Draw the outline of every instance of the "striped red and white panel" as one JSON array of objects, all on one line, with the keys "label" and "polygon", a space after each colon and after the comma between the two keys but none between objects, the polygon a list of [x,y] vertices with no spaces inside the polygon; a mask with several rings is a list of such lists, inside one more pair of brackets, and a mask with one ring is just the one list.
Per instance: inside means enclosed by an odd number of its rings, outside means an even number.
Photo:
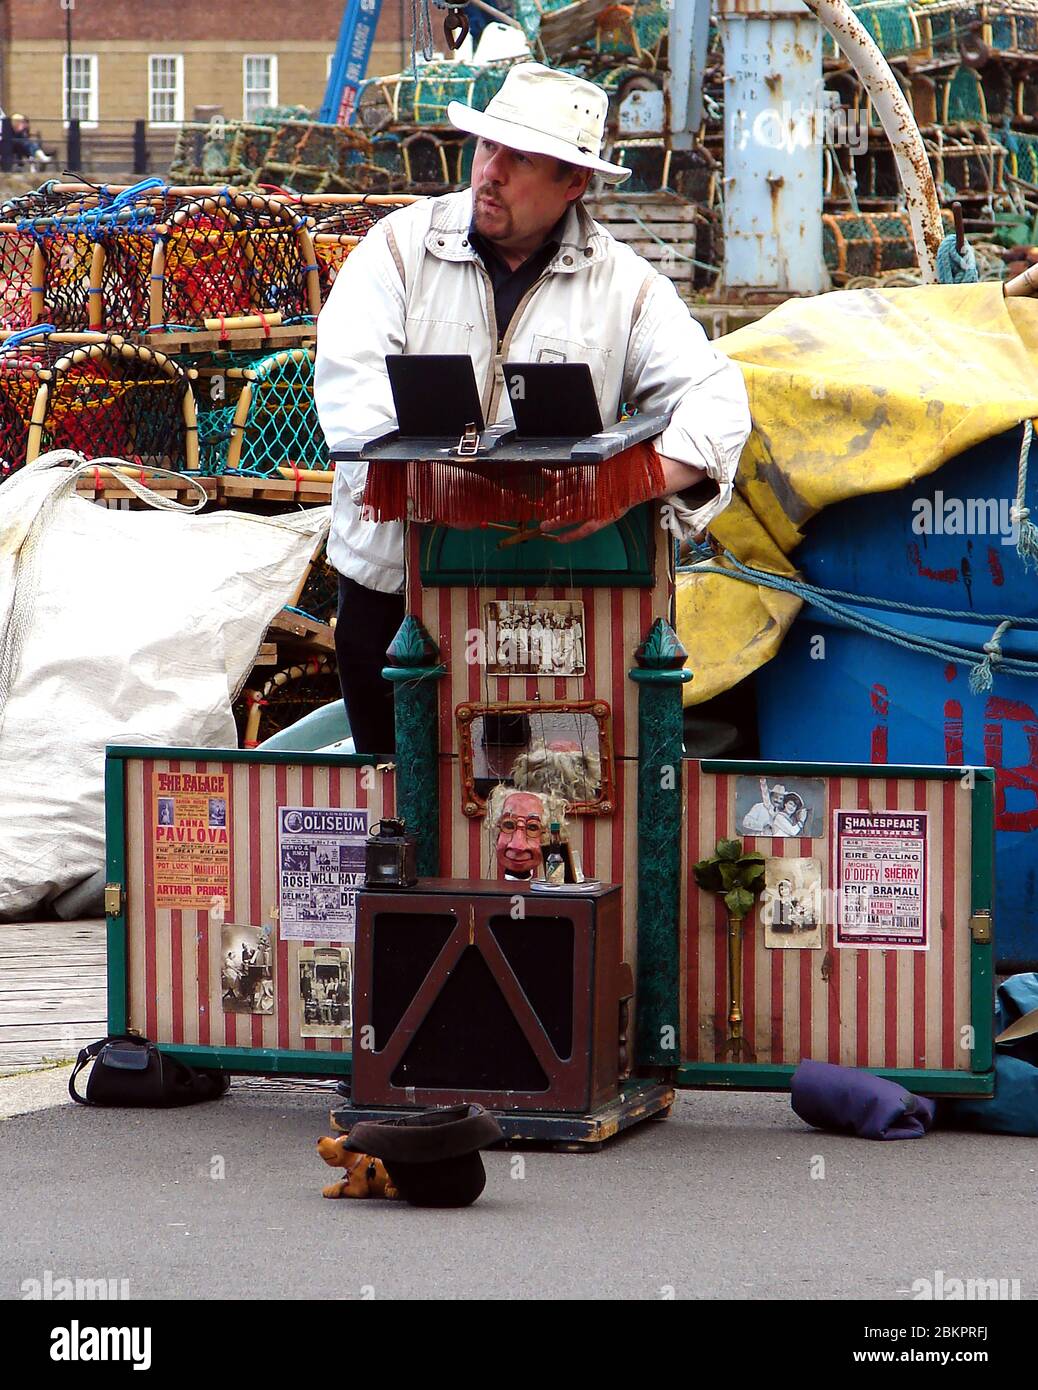
[{"label": "striped red and white panel", "polygon": [[160,772],[225,773],[229,779],[227,822],[230,834],[230,893],[225,920],[239,925],[272,926],[278,903],[277,854],[277,807],[282,806],[369,808],[372,822],[395,812],[395,772],[356,767],[275,765],[142,759],[126,761],[128,1000],[129,1024],[155,1042],[339,1052],[349,1049],[348,1039],[301,1037],[297,975],[299,948],[337,943],[276,940],[274,968],[275,1012],[268,1016],[225,1013],[222,1008],[220,926],[203,910],[159,908],[155,902],[150,832],[156,775]]},{"label": "striped red and white panel", "polygon": [[[671,620],[672,584],[668,563],[669,546],[658,544],[654,587],[624,588],[422,587],[419,576],[419,528],[410,528],[407,549],[407,611],[417,616],[440,649],[440,660],[449,669],[439,685],[440,753],[458,752],[453,712],[459,703],[540,700],[604,700],[611,706],[613,749],[617,756],[637,757],[637,689],[627,676],[634,663],[634,652],[657,617]],[[489,676],[481,663],[464,659],[473,648],[472,633],[485,632],[485,605],[496,600],[581,600],[585,614],[586,675],[578,677]]]},{"label": "striped red and white panel", "polygon": [[[827,924],[822,950],[767,949],[756,908],[743,930],[743,1029],[759,1063],[794,1064],[804,1057],[857,1067],[969,1070],[970,1053],[959,1043],[970,1017],[971,796],[955,779],[827,778],[825,837],[788,839],[743,836],[743,845],[769,856],[819,858],[827,904],[834,889],[831,832],[834,809],[924,810],[929,813],[930,948],[925,951],[834,948],[832,924]],[[736,776],[703,773],[698,762],[684,763],[686,810],[682,851],[682,1057],[688,1061],[718,1062],[728,1026],[727,923],[720,896],[701,892],[691,878],[694,862],[711,854],[718,839],[738,835],[734,816]]]}]

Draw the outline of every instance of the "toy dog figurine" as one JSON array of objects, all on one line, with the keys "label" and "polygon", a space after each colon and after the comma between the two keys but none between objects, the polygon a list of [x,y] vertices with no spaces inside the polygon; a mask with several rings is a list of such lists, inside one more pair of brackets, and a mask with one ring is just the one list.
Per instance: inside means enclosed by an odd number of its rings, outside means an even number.
[{"label": "toy dog figurine", "polygon": [[317,1151],[329,1166],[345,1169],[343,1179],[325,1186],[321,1194],[327,1198],[396,1198],[400,1195],[392,1182],[382,1161],[369,1155],[350,1150],[347,1135],[333,1137],[323,1137],[317,1141]]}]

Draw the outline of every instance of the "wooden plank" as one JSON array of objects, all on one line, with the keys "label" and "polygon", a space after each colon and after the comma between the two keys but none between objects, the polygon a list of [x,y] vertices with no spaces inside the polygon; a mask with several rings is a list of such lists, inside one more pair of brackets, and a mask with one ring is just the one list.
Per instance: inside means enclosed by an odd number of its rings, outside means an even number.
[{"label": "wooden plank", "polygon": [[639,238],[653,240],[646,229],[651,227],[651,232],[665,241],[686,244],[694,246],[694,240],[690,239],[690,232],[694,234],[694,229],[685,224],[670,222],[651,222],[647,219],[642,219],[643,225],[628,221],[620,221],[603,224],[616,239],[627,242]]},{"label": "wooden plank", "polygon": [[246,330],[226,331],[222,337],[219,331],[133,333],[125,332],[121,334],[127,341],[141,343],[169,355],[183,352],[202,353],[221,349],[244,350],[267,349],[273,352],[279,348],[316,342],[316,327],[312,325],[278,325],[271,327],[266,335],[262,330]]},{"label": "wooden plank", "polygon": [[[22,1024],[4,1028],[0,1034],[0,1039],[5,1043],[35,1043],[42,1044],[52,1041],[60,1045],[63,1035],[53,1019],[47,1019],[34,1024]],[[94,1038],[103,1035],[107,1022],[103,1009],[93,1016],[70,1020],[67,1026],[68,1033],[78,1038],[83,1037]],[[41,1050],[40,1057],[47,1054]]]}]

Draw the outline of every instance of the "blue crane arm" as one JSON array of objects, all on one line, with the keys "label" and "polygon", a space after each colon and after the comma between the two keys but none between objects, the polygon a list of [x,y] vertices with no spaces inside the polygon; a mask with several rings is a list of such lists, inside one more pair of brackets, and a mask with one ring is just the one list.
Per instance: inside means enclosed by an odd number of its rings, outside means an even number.
[{"label": "blue crane arm", "polygon": [[351,125],[356,117],[358,91],[365,78],[381,8],[381,0],[348,0],[343,15],[336,48],[320,113],[321,122]]}]

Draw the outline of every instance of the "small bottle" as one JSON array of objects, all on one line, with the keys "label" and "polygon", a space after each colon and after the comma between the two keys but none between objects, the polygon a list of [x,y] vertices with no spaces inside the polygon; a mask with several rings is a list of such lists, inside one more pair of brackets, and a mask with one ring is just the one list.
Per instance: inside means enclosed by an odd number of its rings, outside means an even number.
[{"label": "small bottle", "polygon": [[550,825],[549,841],[544,854],[544,866],[545,878],[548,883],[554,885],[563,885],[566,880],[566,861],[561,840],[560,825],[553,821]]}]

